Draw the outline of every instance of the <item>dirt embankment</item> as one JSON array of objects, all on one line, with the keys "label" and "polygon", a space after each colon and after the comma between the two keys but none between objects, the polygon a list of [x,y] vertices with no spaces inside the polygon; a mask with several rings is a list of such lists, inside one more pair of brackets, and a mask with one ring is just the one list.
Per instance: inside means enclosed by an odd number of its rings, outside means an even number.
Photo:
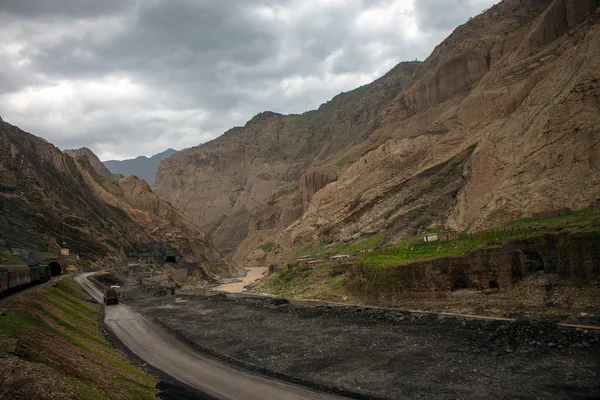
[{"label": "dirt embankment", "polygon": [[112,347],[101,334],[97,321],[101,312],[100,306],[92,301],[71,279],[67,278],[0,300],[0,399],[148,399],[157,398],[156,379],[130,365],[122,353]]},{"label": "dirt embankment", "polygon": [[[552,315],[564,322],[600,324],[600,232],[548,234],[541,236],[511,240],[495,247],[479,249],[465,255],[390,265],[371,263],[367,259],[342,265],[325,266],[314,269],[298,267],[277,272],[262,282],[259,289],[286,297],[306,298],[429,311],[511,317],[525,316],[529,318]],[[439,245],[452,246],[452,241]]]},{"label": "dirt embankment", "polygon": [[319,307],[315,308],[298,307],[280,302],[276,305],[268,301],[231,301],[219,296],[211,298],[177,298],[173,296],[153,297],[141,288],[126,284],[121,290],[127,290],[128,299],[135,308],[177,333],[179,337],[202,350],[253,369],[305,382],[318,387],[344,391],[359,398],[395,399],[399,398],[484,399],[592,398],[600,395],[600,372],[597,361],[600,356],[600,343],[597,332],[583,332],[562,329],[550,322],[529,323],[479,322],[450,318],[429,317],[395,311]]},{"label": "dirt embankment", "polygon": [[549,234],[543,236],[509,241],[500,247],[480,249],[460,257],[447,257],[386,267],[369,266],[368,262],[364,264],[348,266],[347,281],[350,292],[360,292],[367,296],[388,296],[393,297],[396,293],[408,290],[424,291],[431,290],[484,289],[497,289],[511,287],[525,277],[536,273],[555,274],[560,278],[577,280],[591,283],[600,279],[600,232]]}]

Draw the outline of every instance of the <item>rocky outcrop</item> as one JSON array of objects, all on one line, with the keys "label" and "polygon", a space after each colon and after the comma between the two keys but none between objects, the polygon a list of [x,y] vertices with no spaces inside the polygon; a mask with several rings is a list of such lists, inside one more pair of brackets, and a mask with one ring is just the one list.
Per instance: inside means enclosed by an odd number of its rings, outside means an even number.
[{"label": "rocky outcrop", "polygon": [[64,153],[76,159],[80,157],[85,157],[88,161],[94,172],[98,175],[105,178],[112,179],[119,179],[123,176],[119,174],[113,174],[100,160],[88,147],[83,147],[78,149],[71,149],[63,150]]},{"label": "rocky outcrop", "polygon": [[314,195],[320,190],[329,184],[337,180],[337,171],[330,167],[313,167],[303,174],[300,180],[299,186],[302,196],[303,211],[306,211]]},{"label": "rocky outcrop", "polygon": [[[251,226],[244,228],[237,222],[240,215],[251,215],[256,208],[271,201],[273,195],[304,183],[304,201],[307,205],[314,194],[337,175],[332,170],[341,168],[354,161],[351,156],[339,159],[351,146],[364,140],[377,128],[385,116],[386,108],[400,92],[419,63],[400,63],[383,77],[372,83],[347,93],[340,94],[317,110],[298,115],[285,116],[269,112],[262,113],[254,117],[243,127],[234,128],[213,141],[174,155],[161,163],[156,179],[155,190],[159,196],[169,201],[193,222],[209,229],[215,236],[217,246],[224,251],[236,248],[247,232],[252,230]],[[321,168],[322,173],[304,175],[312,166]],[[269,222],[258,226],[281,225],[281,221],[273,222]],[[252,221],[264,220],[258,215]],[[271,216],[275,218],[280,214],[276,213]]]},{"label": "rocky outcrop", "polygon": [[124,176],[134,175],[146,181],[151,188],[154,184],[155,178],[160,162],[177,152],[177,150],[172,149],[168,149],[163,152],[154,155],[150,157],[140,156],[134,159],[118,160],[109,160],[103,162],[104,166],[108,169]]},{"label": "rocky outcrop", "polygon": [[48,142],[2,121],[0,125],[0,240],[5,247],[26,249],[56,253],[64,241],[72,253],[96,266],[111,266],[125,262],[127,258],[148,255],[159,257],[174,254],[187,261],[215,263],[220,269],[223,265],[222,258],[212,245],[209,236],[189,223],[168,204],[158,199],[144,182],[134,178],[125,178],[121,184],[95,174],[88,156],[78,157],[79,163]]}]

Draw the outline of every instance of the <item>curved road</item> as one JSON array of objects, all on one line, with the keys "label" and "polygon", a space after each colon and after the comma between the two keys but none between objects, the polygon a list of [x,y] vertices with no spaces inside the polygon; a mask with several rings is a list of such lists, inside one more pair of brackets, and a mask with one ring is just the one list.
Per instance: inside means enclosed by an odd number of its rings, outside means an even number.
[{"label": "curved road", "polygon": [[[250,373],[212,358],[202,356],[126,305],[120,304],[106,307],[105,314],[105,324],[119,339],[131,351],[149,364],[185,384],[215,398],[232,400],[303,399],[343,399],[340,397],[318,392],[299,386]],[[93,273],[86,273],[75,278],[78,284],[99,303],[103,303],[102,292],[86,278]]]}]

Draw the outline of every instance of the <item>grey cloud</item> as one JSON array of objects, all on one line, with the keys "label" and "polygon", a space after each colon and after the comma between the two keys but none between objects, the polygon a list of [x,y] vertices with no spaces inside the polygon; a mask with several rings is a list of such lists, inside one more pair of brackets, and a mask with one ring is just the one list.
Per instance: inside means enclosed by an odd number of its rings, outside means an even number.
[{"label": "grey cloud", "polygon": [[[366,28],[356,25],[357,17],[366,10],[393,6],[394,0],[352,1],[327,4],[317,2],[261,0],[198,1],[194,0],[128,1],[56,0],[5,0],[0,5],[0,25],[5,28],[5,40],[0,46],[0,62],[5,62],[0,72],[0,112],[5,118],[63,147],[87,146],[112,158],[150,155],[171,147],[189,147],[215,137],[234,125],[242,125],[256,113],[266,110],[295,114],[315,107],[342,91],[367,83],[365,76],[375,78],[401,60],[422,59],[457,25],[495,0],[415,0],[414,10],[405,12],[416,19],[421,33],[409,40],[399,24],[379,25],[375,22]],[[272,7],[276,18],[258,16],[256,7]],[[42,89],[54,87],[72,81],[72,88],[45,93]],[[21,100],[27,88],[40,89],[29,96],[25,106]],[[100,82],[97,96],[93,88],[81,88],[87,82]],[[283,82],[296,82],[290,89]]]},{"label": "grey cloud", "polygon": [[131,1],[123,0],[54,0],[50,1],[36,0],[2,0],[0,6],[2,11],[10,13],[17,17],[23,17],[36,19],[79,16],[96,16],[121,10],[130,5]]},{"label": "grey cloud", "polygon": [[445,31],[452,30],[480,12],[485,8],[497,3],[499,1],[465,0],[419,0],[415,2],[415,11],[418,21],[419,26],[422,30],[429,31]]}]

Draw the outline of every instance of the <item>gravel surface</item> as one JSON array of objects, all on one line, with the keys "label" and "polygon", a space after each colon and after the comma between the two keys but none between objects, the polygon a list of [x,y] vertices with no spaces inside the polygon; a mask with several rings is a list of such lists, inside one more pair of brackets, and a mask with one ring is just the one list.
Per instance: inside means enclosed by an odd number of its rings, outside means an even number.
[{"label": "gravel surface", "polygon": [[198,348],[250,368],[325,388],[343,390],[346,395],[361,398],[516,399],[585,399],[600,398],[600,341],[598,331],[578,331],[561,328],[550,322],[519,322],[477,321],[416,315],[394,311],[320,307],[310,308],[254,300],[232,301],[220,296],[209,298],[176,298],[172,296],[155,297],[138,286],[127,284],[122,288],[127,302],[143,313],[161,323]]}]

